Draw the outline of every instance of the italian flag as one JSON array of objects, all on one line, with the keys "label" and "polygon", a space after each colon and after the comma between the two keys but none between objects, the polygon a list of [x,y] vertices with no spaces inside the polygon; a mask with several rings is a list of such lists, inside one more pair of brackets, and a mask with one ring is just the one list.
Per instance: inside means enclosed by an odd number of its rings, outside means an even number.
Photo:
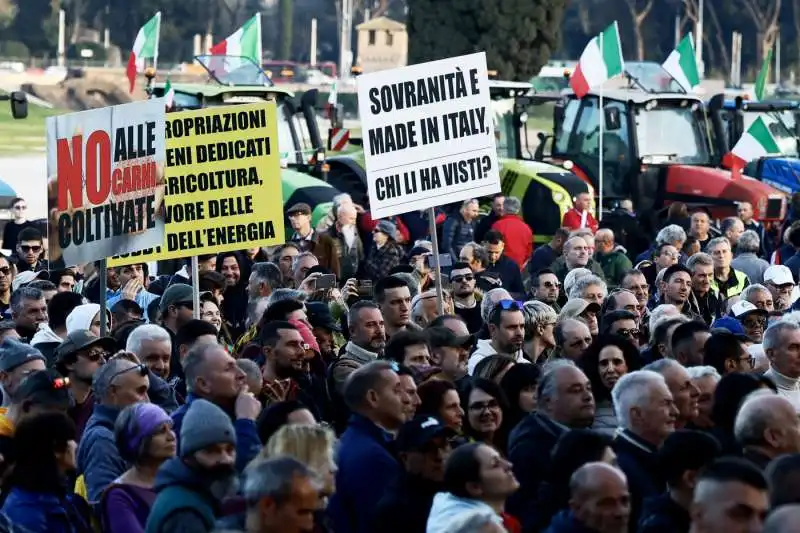
[{"label": "italian flag", "polygon": [[175,92],[173,88],[169,79],[167,79],[164,89],[165,108],[170,109],[173,107],[174,103]]},{"label": "italian flag", "polygon": [[772,60],[773,49],[770,49],[766,57],[765,57],[755,83],[754,90],[755,99],[758,101],[762,101],[764,97],[765,88],[767,84],[769,75],[769,71]]},{"label": "italian flag", "polygon": [[692,92],[700,83],[699,71],[697,66],[692,36],[691,34],[687,34],[680,42],[677,47],[668,57],[662,66],[667,73],[688,93]]},{"label": "italian flag", "polygon": [[752,161],[766,156],[770,154],[780,153],[780,150],[769,129],[767,123],[759,116],[742,136],[733,148],[731,153],[735,158],[738,166],[742,168]]},{"label": "italian flag", "polygon": [[145,63],[145,59],[152,59],[155,65],[157,63],[161,13],[157,12],[155,16],[139,29],[131,53],[127,67],[127,74],[130,84],[130,93],[134,91],[137,73],[144,70]]},{"label": "italian flag", "polygon": [[234,33],[221,42],[213,46],[208,52],[212,55],[220,55],[246,57],[254,61],[257,65],[261,66],[262,56],[261,21],[260,14],[256,14]]},{"label": "italian flag", "polygon": [[594,88],[598,87],[611,78],[623,73],[624,65],[617,22],[616,21],[600,34],[591,40],[581,55],[579,62],[570,78],[570,84],[577,97],[581,98]]}]

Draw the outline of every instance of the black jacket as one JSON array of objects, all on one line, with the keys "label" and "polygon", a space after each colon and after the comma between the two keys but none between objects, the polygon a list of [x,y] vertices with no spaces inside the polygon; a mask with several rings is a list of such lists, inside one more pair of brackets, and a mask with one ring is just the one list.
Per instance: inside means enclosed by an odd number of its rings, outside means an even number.
[{"label": "black jacket", "polygon": [[640,515],[644,498],[657,496],[667,489],[659,470],[655,447],[643,441],[625,429],[615,439],[613,445],[619,467],[626,474],[631,500],[630,530],[634,531]]},{"label": "black jacket", "polygon": [[497,274],[502,281],[502,286],[516,298],[524,298],[525,291],[522,280],[520,268],[514,261],[502,254],[497,262],[488,266],[485,272],[493,272]]},{"label": "black jacket", "polygon": [[538,531],[547,526],[551,517],[558,509],[549,509],[547,503],[539,498],[540,487],[549,474],[551,453],[561,435],[568,429],[542,414],[535,412],[526,416],[510,434],[508,446],[508,458],[512,462],[515,475],[521,487],[507,500],[506,511],[519,519],[525,531]]},{"label": "black jacket", "polygon": [[405,474],[398,479],[385,493],[378,504],[375,513],[373,531],[380,531],[384,533],[425,533],[427,521],[435,494],[442,489],[441,484],[430,481],[415,475]]},{"label": "black jacket", "polygon": [[674,501],[667,492],[663,494],[645,499],[641,513],[641,517],[639,521],[637,533],[688,533],[691,526],[691,518],[689,512]]},{"label": "black jacket", "polygon": [[772,459],[759,451],[748,448],[744,449],[743,457],[750,461],[756,466],[763,472],[767,467]]}]

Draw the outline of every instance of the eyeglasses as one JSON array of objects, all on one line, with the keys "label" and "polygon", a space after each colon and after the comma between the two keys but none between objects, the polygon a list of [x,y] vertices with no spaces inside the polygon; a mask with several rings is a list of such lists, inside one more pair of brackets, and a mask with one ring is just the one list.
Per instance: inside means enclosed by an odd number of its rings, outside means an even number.
[{"label": "eyeglasses", "polygon": [[108,382],[110,384],[119,376],[126,373],[132,372],[136,372],[143,377],[148,375],[148,371],[147,367],[143,364],[140,363],[133,366],[117,372],[111,376]]},{"label": "eyeglasses", "polygon": [[754,318],[749,318],[742,321],[742,325],[747,328],[752,328],[761,327],[763,328],[766,324],[768,320],[764,317],[756,317]]},{"label": "eyeglasses", "polygon": [[453,282],[457,283],[470,282],[474,281],[475,277],[472,275],[458,275],[460,276],[455,276],[450,280]]},{"label": "eyeglasses", "polygon": [[746,363],[749,367],[751,369],[755,369],[756,359],[754,356],[745,356],[739,358],[739,362],[741,362]]},{"label": "eyeglasses", "polygon": [[635,328],[627,329],[623,328],[616,331],[616,334],[619,336],[630,339],[637,338],[640,334],[640,330]]},{"label": "eyeglasses", "polygon": [[87,359],[91,362],[97,362],[101,360],[107,360],[109,353],[104,350],[90,350],[84,354]]},{"label": "eyeglasses", "polygon": [[497,409],[500,407],[497,400],[492,399],[484,402],[476,402],[469,405],[469,410],[476,412],[481,412],[487,410]]},{"label": "eyeglasses", "polygon": [[42,246],[38,245],[19,245],[21,250],[26,253],[29,252],[39,253],[42,249]]}]

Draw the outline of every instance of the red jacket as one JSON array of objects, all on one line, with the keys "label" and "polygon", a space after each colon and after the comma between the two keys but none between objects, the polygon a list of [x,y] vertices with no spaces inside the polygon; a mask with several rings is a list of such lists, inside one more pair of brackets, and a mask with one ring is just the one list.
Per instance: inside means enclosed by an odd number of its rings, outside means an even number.
[{"label": "red jacket", "polygon": [[518,215],[504,215],[492,224],[492,229],[499,231],[503,235],[505,242],[504,254],[511,259],[522,269],[532,255],[533,247],[533,232],[529,225]]},{"label": "red jacket", "polygon": [[[563,226],[571,230],[576,230],[581,228],[582,217],[582,213],[573,207],[565,213],[562,223]],[[598,228],[598,223],[589,210],[586,219],[586,227],[590,228],[592,232],[596,232]]]}]

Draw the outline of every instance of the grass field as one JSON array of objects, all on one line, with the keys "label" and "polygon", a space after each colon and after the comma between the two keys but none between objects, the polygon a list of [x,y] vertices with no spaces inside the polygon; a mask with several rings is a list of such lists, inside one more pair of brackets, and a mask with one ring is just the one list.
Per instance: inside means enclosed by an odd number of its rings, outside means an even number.
[{"label": "grass field", "polygon": [[26,119],[15,120],[11,115],[9,102],[0,102],[0,156],[7,156],[37,153],[45,153],[45,117],[62,113],[62,110],[53,110],[40,107],[29,103],[28,110],[29,114]]}]

